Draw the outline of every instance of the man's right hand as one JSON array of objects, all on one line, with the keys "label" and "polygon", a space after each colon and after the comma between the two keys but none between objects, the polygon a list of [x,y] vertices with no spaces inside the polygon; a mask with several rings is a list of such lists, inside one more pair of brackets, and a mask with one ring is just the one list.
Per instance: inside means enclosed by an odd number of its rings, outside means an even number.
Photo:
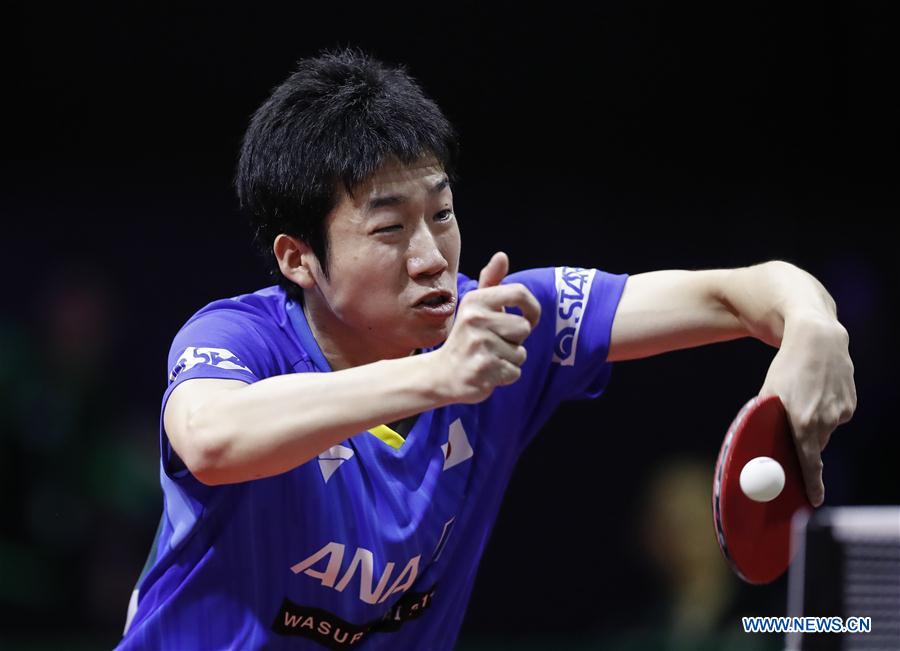
[{"label": "man's right hand", "polygon": [[[461,300],[451,332],[444,345],[433,353],[441,384],[438,389],[452,403],[478,403],[488,398],[496,387],[511,384],[519,379],[527,354],[523,343],[539,320],[541,311],[540,304],[528,288],[519,283],[499,284],[509,271],[509,260],[505,253],[497,252],[480,272],[478,289],[470,292]],[[505,312],[504,307],[515,307],[522,311],[522,316]]]}]

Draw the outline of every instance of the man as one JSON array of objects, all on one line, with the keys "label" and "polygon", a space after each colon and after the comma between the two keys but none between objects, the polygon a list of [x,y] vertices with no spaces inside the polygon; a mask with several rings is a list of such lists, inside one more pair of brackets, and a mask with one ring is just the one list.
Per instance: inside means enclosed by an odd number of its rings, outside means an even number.
[{"label": "man", "polygon": [[664,271],[628,276],[567,267],[528,270],[510,275],[507,255],[496,253],[474,281],[457,272],[461,244],[451,188],[456,155],[455,134],[439,110],[406,74],[350,50],[305,60],[254,115],[242,146],[236,186],[279,283],[254,293],[210,303],[187,322],[171,345],[160,441],[164,512],[154,549],[134,593],[122,648],[235,649],[453,649],[481,555],[517,457],[561,401],[600,395],[609,377],[612,362],[751,335],[779,348],[761,392],[781,395],[793,423],[812,501],[822,502],[820,451],[837,425],[851,417],[856,402],[846,332],[836,319],[834,302],[814,277],[782,261],[734,270]]}]

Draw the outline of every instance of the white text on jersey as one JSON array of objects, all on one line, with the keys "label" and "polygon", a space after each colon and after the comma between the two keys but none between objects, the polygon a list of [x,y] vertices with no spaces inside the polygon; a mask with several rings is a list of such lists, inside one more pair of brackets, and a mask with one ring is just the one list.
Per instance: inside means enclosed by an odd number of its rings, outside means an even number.
[{"label": "white text on jersey", "polygon": [[[290,570],[296,574],[302,573],[319,580],[323,586],[343,592],[359,570],[360,577],[359,599],[368,604],[383,603],[393,594],[406,592],[413,584],[418,574],[421,554],[411,558],[392,584],[386,589],[395,568],[395,562],[387,563],[377,584],[373,589],[374,573],[374,556],[372,552],[364,548],[357,549],[348,567],[338,582],[338,575],[342,567],[345,553],[345,545],[335,542],[330,542],[309,557],[292,566]],[[327,564],[322,572],[312,567],[327,558]]]}]

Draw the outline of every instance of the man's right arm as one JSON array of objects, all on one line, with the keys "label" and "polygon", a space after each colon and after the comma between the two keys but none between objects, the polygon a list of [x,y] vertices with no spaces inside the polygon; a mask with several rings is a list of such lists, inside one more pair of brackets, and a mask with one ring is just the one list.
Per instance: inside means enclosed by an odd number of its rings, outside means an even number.
[{"label": "man's right arm", "polygon": [[280,474],[314,458],[323,451],[360,432],[382,423],[393,421],[440,406],[444,399],[435,386],[430,354],[379,362],[332,373],[297,373],[270,377],[248,385],[238,380],[196,379],[185,381],[172,392],[164,410],[164,426],[172,447],[195,477],[206,485],[234,483]]},{"label": "man's right arm", "polygon": [[[527,288],[519,284],[499,284],[509,269],[506,254],[496,254],[483,270],[478,290],[470,291],[461,301],[452,331],[441,349],[420,355],[382,361],[330,373],[298,373],[274,376],[247,385],[239,380],[189,379],[173,390],[164,409],[164,428],[174,450],[199,482],[209,485],[236,483],[280,474],[307,462],[329,448],[365,430],[452,403],[477,403],[487,398],[497,386],[511,384],[519,378],[527,355],[523,343],[539,319],[541,306]],[[503,307],[518,307],[523,316],[505,312]]]}]

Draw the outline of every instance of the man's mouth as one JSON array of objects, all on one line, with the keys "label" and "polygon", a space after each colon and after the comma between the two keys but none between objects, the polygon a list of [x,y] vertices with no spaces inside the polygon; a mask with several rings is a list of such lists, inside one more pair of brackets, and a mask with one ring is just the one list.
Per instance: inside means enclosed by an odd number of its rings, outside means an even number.
[{"label": "man's mouth", "polygon": [[421,299],[413,306],[420,314],[425,315],[431,318],[442,319],[446,319],[454,314],[456,307],[456,298],[450,292],[444,291],[432,292]]},{"label": "man's mouth", "polygon": [[443,305],[452,301],[453,299],[452,295],[448,292],[442,291],[430,293],[416,303],[414,307],[435,307]]}]

